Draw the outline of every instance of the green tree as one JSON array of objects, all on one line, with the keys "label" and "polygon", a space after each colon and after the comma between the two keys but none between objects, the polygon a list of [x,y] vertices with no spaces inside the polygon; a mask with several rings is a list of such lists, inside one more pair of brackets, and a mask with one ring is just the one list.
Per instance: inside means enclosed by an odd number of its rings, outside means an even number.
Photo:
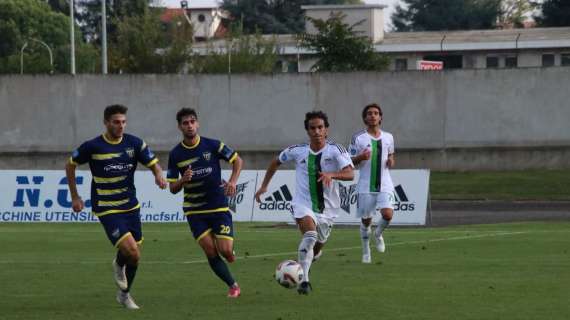
[{"label": "green tree", "polygon": [[[40,42],[44,42],[52,50],[54,63],[53,72],[69,72],[69,53],[70,49],[69,32],[69,18],[60,13],[54,12],[46,2],[35,0],[0,0],[0,73],[20,73],[20,51],[25,46],[23,57],[25,73],[44,73],[51,72],[52,68],[50,64],[48,50]],[[77,56],[78,64],[83,66],[89,64],[82,61],[93,55],[92,49],[81,42],[81,37],[78,32],[76,42],[79,48]],[[78,72],[83,71],[78,68]]]},{"label": "green tree", "polygon": [[230,12],[231,16],[241,24],[246,34],[253,34],[259,31],[264,34],[296,34],[304,31],[304,14],[301,5],[351,4],[361,3],[361,0],[276,0],[270,1],[248,0],[223,0],[222,8]]},{"label": "green tree", "polygon": [[392,15],[392,22],[393,26],[396,31],[429,31],[452,30],[494,29],[501,12],[501,0],[440,0],[436,1],[430,0],[402,0],[404,5],[399,4]]},{"label": "green tree", "polygon": [[[107,12],[107,27],[108,41],[112,42],[116,41],[117,24],[126,17],[140,16],[146,14],[149,10],[149,4],[153,0],[105,0]],[[86,0],[76,1],[79,8],[76,12],[76,17],[83,33],[87,41],[93,41],[99,44],[101,35],[101,0]]]},{"label": "green tree", "polygon": [[504,28],[520,28],[524,27],[524,23],[527,18],[530,14],[538,5],[528,0],[501,0],[501,14],[499,18],[499,25]]},{"label": "green tree", "polygon": [[388,67],[388,60],[385,56],[375,52],[373,46],[371,39],[365,36],[357,35],[359,33],[353,29],[364,21],[349,25],[343,21],[346,15],[339,13],[332,13],[327,20],[307,18],[315,27],[318,32],[317,34],[311,34],[303,33],[297,36],[301,45],[316,52],[318,60],[316,64],[311,68],[315,71],[332,72],[367,71],[384,70]]},{"label": "green tree", "polygon": [[545,0],[540,4],[541,14],[534,16],[535,21],[537,22],[538,26],[545,27],[553,27],[570,26],[570,1],[566,0]]},{"label": "green tree", "polygon": [[125,17],[117,22],[117,41],[111,44],[109,54],[109,66],[110,72],[123,73],[176,73],[181,72],[183,68],[188,62],[191,56],[191,47],[193,35],[192,28],[186,21],[176,20],[168,25],[163,25],[159,18],[160,11],[148,11],[142,15]]},{"label": "green tree", "polygon": [[258,32],[253,35],[244,35],[241,28],[238,25],[237,31],[232,31],[225,41],[225,45],[223,50],[217,50],[210,45],[206,55],[194,55],[192,62],[191,71],[198,73],[271,73],[275,71],[278,58],[275,39],[266,39]]},{"label": "green tree", "polygon": [[54,12],[57,12],[61,13],[65,15],[69,15],[69,0],[47,0],[48,5],[51,7]]}]

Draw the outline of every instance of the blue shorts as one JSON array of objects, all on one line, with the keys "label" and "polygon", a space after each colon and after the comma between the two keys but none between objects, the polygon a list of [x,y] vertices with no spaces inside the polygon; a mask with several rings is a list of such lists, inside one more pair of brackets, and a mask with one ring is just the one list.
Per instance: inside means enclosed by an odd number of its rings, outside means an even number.
[{"label": "blue shorts", "polygon": [[143,240],[142,233],[142,228],[140,216],[140,210],[136,209],[125,213],[119,213],[102,216],[98,218],[105,230],[107,237],[115,247],[118,247],[119,243],[123,240],[130,234],[131,234],[136,242],[140,244]]},{"label": "blue shorts", "polygon": [[210,233],[213,233],[216,238],[228,239],[233,240],[233,226],[232,217],[229,211],[224,212],[214,213],[188,215],[187,218],[193,237],[198,241]]}]

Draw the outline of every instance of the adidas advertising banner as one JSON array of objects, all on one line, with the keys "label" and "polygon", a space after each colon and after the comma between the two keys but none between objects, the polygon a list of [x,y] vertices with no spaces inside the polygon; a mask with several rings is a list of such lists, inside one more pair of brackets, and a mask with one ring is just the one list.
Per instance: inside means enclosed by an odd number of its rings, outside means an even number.
[{"label": "adidas advertising banner", "polygon": [[[395,188],[393,196],[394,202],[394,216],[391,225],[426,225],[427,206],[429,187],[429,170],[391,170],[391,174]],[[293,222],[291,211],[291,200],[295,190],[295,170],[278,170],[272,179],[267,192],[263,196],[261,203],[255,203],[252,221],[260,221]],[[335,220],[336,224],[360,224],[360,219],[355,216],[356,210],[358,171],[356,171],[354,180],[349,182],[341,182],[339,188],[341,203],[340,215]],[[265,171],[259,171],[257,188],[259,188],[264,177]]]},{"label": "adidas advertising banner", "polygon": [[[262,195],[261,203],[254,202],[252,221],[264,221],[287,222],[293,222],[292,213],[291,202],[295,189],[295,171],[291,170],[277,170],[269,185],[266,193]],[[258,183],[255,189],[259,189],[265,176],[265,170],[261,171],[258,171]]]},{"label": "adidas advertising banner", "polygon": [[[91,215],[90,190],[91,175],[89,171],[76,171],[76,176],[78,191],[85,202],[85,211],[78,213],[72,212],[71,202],[64,171],[56,170],[0,170],[0,222],[96,222],[97,218]],[[229,207],[235,221],[260,221],[293,222],[291,214],[291,202],[295,189],[295,170],[281,170],[277,171],[260,203],[255,202],[254,194],[261,184],[266,171],[246,170],[241,173],[238,183],[236,195],[229,199]],[[429,170],[391,170],[395,186],[394,199],[395,214],[392,225],[425,225],[429,180]],[[182,191],[174,196],[167,190],[161,190],[155,185],[153,175],[147,171],[136,171],[135,176],[135,183],[137,190],[137,197],[141,205],[141,219],[145,222],[179,222],[186,221],[182,211]],[[353,182],[342,182],[340,187],[342,214],[336,219],[336,223],[347,224],[356,224],[359,220],[355,217],[356,207],[356,178]],[[222,174],[223,178],[228,179],[232,171],[224,170]]]},{"label": "adidas advertising banner", "polygon": [[[394,214],[391,225],[426,225],[426,220],[427,206],[429,187],[429,170],[392,170],[390,171],[394,186],[393,200]],[[356,216],[357,189],[356,184],[358,180],[358,171],[356,171],[355,178],[352,182],[341,182],[340,186],[341,208],[341,214],[335,219],[335,223],[342,224],[356,224],[361,222]],[[379,219],[379,214],[374,220]]]}]

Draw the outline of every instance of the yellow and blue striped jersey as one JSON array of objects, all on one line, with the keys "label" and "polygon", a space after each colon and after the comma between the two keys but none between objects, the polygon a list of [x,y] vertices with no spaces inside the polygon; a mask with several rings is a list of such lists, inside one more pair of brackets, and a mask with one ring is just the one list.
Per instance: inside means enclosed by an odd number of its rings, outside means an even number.
[{"label": "yellow and blue striped jersey", "polygon": [[204,137],[198,136],[198,141],[194,146],[189,146],[182,142],[172,149],[169,155],[167,179],[170,182],[176,182],[183,174],[190,167],[193,172],[192,180],[184,186],[184,195],[183,210],[186,215],[199,214],[228,211],[228,200],[224,193],[222,185],[220,160],[224,160],[232,163],[238,156],[236,152],[220,141]]},{"label": "yellow and blue striped jersey", "polygon": [[136,197],[136,190],[134,184],[134,174],[138,161],[148,167],[152,166],[159,161],[144,141],[134,135],[124,134],[120,141],[110,141],[103,135],[87,141],[74,151],[69,161],[73,164],[77,165],[88,163],[92,174],[91,193],[92,211],[97,217],[109,214],[128,212],[141,207]]}]

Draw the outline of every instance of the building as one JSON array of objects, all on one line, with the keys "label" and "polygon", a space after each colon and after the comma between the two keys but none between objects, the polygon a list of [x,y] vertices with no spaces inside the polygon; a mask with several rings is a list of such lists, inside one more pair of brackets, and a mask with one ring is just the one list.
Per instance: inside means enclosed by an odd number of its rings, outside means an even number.
[{"label": "building", "polygon": [[[417,70],[419,61],[442,61],[445,69],[465,68],[470,69],[495,68],[570,66],[570,27],[558,28],[542,28],[429,32],[385,32],[382,11],[385,7],[381,5],[336,5],[334,6],[302,6],[307,16],[321,19],[325,19],[333,12],[341,12],[346,15],[345,20],[350,24],[366,19],[365,23],[361,24],[359,30],[372,39],[376,51],[390,55],[390,71]],[[316,60],[310,58],[310,52],[301,49],[302,61],[298,63],[300,72],[309,71]],[[316,32],[308,21],[306,27],[307,32]]]},{"label": "building", "polygon": [[185,20],[185,21],[193,26],[194,34],[194,38],[197,42],[223,38],[228,31],[229,19],[228,20],[229,14],[216,5],[194,7],[188,7],[188,1],[181,1],[182,8],[166,8],[160,18],[162,23],[170,23],[175,19]]},{"label": "building", "polygon": [[[472,69],[538,67],[570,66],[570,27],[454,31],[426,32],[388,32],[384,31],[383,5],[318,5],[316,6],[303,6],[306,16],[319,19],[325,19],[332,13],[340,12],[346,15],[345,21],[350,24],[363,21],[354,29],[371,38],[377,52],[384,53],[390,57],[390,71],[418,70],[421,61],[442,61],[444,69]],[[265,35],[265,39],[275,39],[280,58],[278,69],[284,72],[309,72],[316,61],[313,51],[300,47],[294,35]],[[219,51],[224,51],[228,41],[218,39],[204,43],[195,43],[194,50],[201,54],[207,54],[209,48],[214,48]],[[308,33],[317,32],[308,20],[305,27]],[[192,10],[194,16],[201,14]],[[214,18],[214,13],[208,14]]]}]

